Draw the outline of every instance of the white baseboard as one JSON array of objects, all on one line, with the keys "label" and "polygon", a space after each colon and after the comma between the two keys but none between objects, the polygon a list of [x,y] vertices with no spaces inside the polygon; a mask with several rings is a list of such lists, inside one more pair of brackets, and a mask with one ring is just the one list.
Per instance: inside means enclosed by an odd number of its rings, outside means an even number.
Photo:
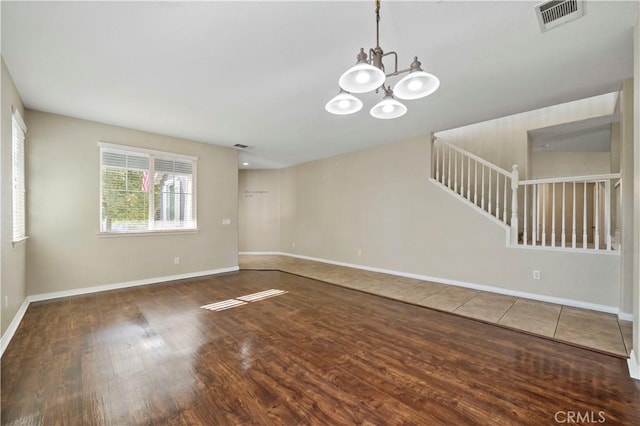
[{"label": "white baseboard", "polygon": [[79,295],[138,286],[160,283],[177,280],[204,276],[236,271],[240,270],[238,266],[188,273],[137,280],[125,282],[76,289],[49,293],[44,293],[28,296],[28,299],[32,302]]},{"label": "white baseboard", "polygon": [[26,312],[30,302],[27,296],[24,300],[7,329],[0,339],[0,358],[4,353],[4,352],[14,335]]},{"label": "white baseboard", "polygon": [[285,255],[285,253],[281,252],[266,252],[254,251],[250,251],[248,252],[240,252],[237,254],[242,255]]},{"label": "white baseboard", "polygon": [[98,286],[82,288],[57,292],[45,293],[27,296],[5,332],[0,339],[0,355],[1,357],[15,333],[26,312],[28,307],[31,302],[41,301],[65,297],[81,295],[111,290],[153,284],[168,282],[178,280],[238,271],[238,266],[231,267],[166,276],[152,278]]},{"label": "white baseboard", "polygon": [[634,353],[632,349],[629,359],[627,360],[629,372],[631,377],[635,379],[640,380],[640,365],[637,363],[635,354]]},{"label": "white baseboard", "polygon": [[634,317],[632,313],[618,312],[618,319],[626,321],[631,321],[631,323],[634,319]]},{"label": "white baseboard", "polygon": [[[319,258],[283,252],[282,253],[270,252],[269,255],[277,254],[296,258],[352,268],[369,271],[433,282],[501,294],[557,304],[614,314],[623,315],[625,320],[629,316],[633,319],[630,314],[621,314],[619,308],[613,306],[603,305],[575,300],[513,290],[479,284],[417,274],[397,271],[342,262]],[[252,252],[255,255],[266,254],[268,253]]]}]

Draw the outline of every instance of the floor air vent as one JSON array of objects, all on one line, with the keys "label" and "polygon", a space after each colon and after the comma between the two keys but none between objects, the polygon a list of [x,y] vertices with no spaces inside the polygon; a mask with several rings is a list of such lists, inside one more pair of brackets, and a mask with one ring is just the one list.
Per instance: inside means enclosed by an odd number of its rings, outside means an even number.
[{"label": "floor air vent", "polygon": [[582,17],[584,14],[584,2],[581,0],[554,0],[539,4],[535,7],[536,13],[542,32],[545,32],[558,26]]}]

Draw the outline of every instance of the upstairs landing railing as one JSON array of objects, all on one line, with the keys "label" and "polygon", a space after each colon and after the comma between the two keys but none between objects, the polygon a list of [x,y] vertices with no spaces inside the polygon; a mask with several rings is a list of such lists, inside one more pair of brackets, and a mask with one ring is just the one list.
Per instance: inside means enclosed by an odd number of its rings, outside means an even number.
[{"label": "upstairs landing railing", "polygon": [[432,179],[509,227],[511,244],[530,247],[554,247],[587,250],[613,250],[612,234],[615,229],[612,216],[612,181],[619,180],[621,174],[607,174],[559,178],[526,180],[520,181],[518,166],[514,165],[510,172],[456,146],[440,140],[434,140],[432,152]]}]

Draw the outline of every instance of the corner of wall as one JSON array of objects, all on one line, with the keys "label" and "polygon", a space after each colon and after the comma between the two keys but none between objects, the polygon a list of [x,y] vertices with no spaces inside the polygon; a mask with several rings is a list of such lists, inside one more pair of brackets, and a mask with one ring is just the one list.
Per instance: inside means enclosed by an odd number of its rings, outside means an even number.
[{"label": "corner of wall", "polygon": [[23,117],[25,116],[23,102],[7,65],[2,56],[0,74],[2,90],[0,111],[1,117],[1,143],[0,184],[1,188],[0,215],[2,222],[0,228],[0,279],[1,329],[4,340],[10,327],[18,316],[26,298],[26,246],[27,242],[13,245],[11,233],[13,212],[11,179],[12,159],[12,107],[16,107]]}]

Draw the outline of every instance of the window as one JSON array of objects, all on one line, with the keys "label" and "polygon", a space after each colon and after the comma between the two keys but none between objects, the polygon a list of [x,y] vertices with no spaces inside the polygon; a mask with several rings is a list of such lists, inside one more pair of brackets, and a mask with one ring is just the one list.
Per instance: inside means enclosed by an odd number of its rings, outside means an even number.
[{"label": "window", "polygon": [[12,191],[13,213],[13,234],[12,238],[13,242],[18,242],[26,239],[25,202],[25,167],[24,154],[26,126],[18,110],[12,106]]},{"label": "window", "polygon": [[101,165],[101,218],[100,233],[130,233],[193,230],[197,229],[196,216],[196,168],[197,158],[175,154],[100,143]]}]

